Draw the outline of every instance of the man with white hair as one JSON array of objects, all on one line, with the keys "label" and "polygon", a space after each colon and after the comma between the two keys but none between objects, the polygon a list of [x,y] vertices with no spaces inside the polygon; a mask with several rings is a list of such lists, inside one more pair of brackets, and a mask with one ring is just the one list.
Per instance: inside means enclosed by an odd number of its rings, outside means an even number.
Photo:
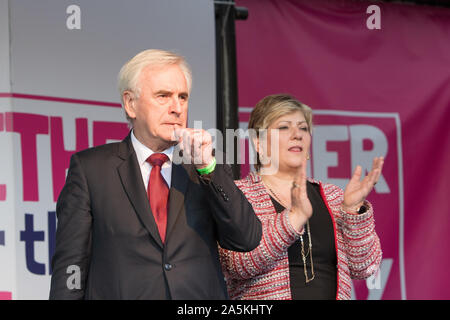
[{"label": "man with white hair", "polygon": [[[229,166],[217,163],[212,153],[212,138],[206,131],[186,128],[188,103],[192,80],[190,68],[181,56],[163,50],[147,50],[138,54],[123,66],[119,74],[119,87],[123,107],[132,129],[123,141],[81,151],[72,156],[66,182],[57,202],[58,223],[55,252],[52,261],[51,299],[228,299],[216,244],[229,250],[250,251],[257,247],[261,238],[261,225],[251,206],[239,189],[235,186]],[[175,161],[181,148],[185,164]]]}]

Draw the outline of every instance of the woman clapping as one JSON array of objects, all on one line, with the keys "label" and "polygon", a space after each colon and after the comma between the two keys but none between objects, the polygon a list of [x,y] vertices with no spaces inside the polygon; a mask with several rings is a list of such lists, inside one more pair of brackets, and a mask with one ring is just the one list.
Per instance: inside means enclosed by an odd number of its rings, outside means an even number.
[{"label": "woman clapping", "polygon": [[379,239],[375,231],[373,208],[366,198],[379,178],[384,161],[382,157],[373,159],[373,168],[364,178],[361,166],[357,166],[344,192],[337,186],[308,178],[306,168],[311,144],[312,110],[289,95],[273,95],[264,98],[257,104],[251,114],[248,128],[257,131],[253,141],[258,157],[256,171],[236,183],[252,205],[263,226],[263,237],[258,247],[250,252],[243,253],[220,249],[220,255],[230,297],[234,299],[351,299],[351,279],[364,279],[375,273],[379,267],[382,255]]}]

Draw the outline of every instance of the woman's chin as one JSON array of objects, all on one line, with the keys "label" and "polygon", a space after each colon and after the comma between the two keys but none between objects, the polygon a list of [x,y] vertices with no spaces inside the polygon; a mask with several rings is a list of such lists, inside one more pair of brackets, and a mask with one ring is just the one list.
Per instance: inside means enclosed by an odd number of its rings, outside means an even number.
[{"label": "woman's chin", "polygon": [[302,163],[301,162],[301,161],[296,160],[298,161],[287,161],[284,163],[280,165],[280,170],[283,171],[291,171],[296,170],[300,168]]},{"label": "woman's chin", "polygon": [[297,155],[299,156],[291,157],[286,157],[285,162],[288,167],[290,167],[297,168],[301,166],[303,161],[304,157],[303,155]]}]

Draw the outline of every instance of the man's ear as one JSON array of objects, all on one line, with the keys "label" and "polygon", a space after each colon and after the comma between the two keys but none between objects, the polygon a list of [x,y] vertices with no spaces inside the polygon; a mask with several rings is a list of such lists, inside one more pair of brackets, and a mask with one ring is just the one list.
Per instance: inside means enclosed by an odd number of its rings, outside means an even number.
[{"label": "man's ear", "polygon": [[123,106],[129,118],[134,119],[136,118],[135,99],[135,96],[133,92],[129,91],[124,91],[122,95]]}]

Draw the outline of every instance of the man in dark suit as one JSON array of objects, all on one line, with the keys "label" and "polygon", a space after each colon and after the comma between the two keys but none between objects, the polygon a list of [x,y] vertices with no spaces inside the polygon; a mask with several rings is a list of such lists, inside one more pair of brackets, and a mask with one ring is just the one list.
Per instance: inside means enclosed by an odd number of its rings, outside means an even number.
[{"label": "man in dark suit", "polygon": [[[76,153],[72,157],[66,182],[57,202],[58,223],[55,253],[52,260],[51,299],[224,299],[228,298],[218,255],[217,245],[234,251],[249,251],[257,247],[261,238],[261,225],[251,206],[234,184],[230,167],[217,163],[212,154],[212,138],[205,130],[186,129],[188,102],[191,84],[190,70],[183,58],[173,53],[159,50],[145,50],[124,65],[119,74],[119,88],[124,109],[133,129],[122,142],[108,144]],[[177,163],[179,148],[183,149],[183,159],[194,164]]]}]

